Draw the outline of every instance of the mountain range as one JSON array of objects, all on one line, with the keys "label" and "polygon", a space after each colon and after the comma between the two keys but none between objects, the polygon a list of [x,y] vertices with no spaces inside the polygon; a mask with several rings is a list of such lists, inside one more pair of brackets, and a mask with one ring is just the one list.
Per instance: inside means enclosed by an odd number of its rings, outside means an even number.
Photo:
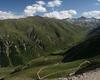
[{"label": "mountain range", "polygon": [[100,19],[97,19],[93,17],[91,18],[87,18],[83,16],[82,16],[78,18],[73,18],[69,19],[69,18],[63,20],[65,20],[71,23],[76,24],[81,26],[81,25],[85,27],[88,27],[92,29],[97,28],[99,25],[100,27]]},{"label": "mountain range", "polygon": [[32,17],[30,17],[18,19],[12,19],[0,20],[0,79],[9,80],[33,80],[31,79],[40,80],[52,80],[55,78],[65,77],[70,75],[71,74],[78,74],[87,70],[94,69],[98,67],[100,67],[100,52],[99,48],[100,40],[100,21],[99,19],[91,18],[87,18],[83,17],[71,19],[66,19],[62,20],[51,18],[36,16]]}]

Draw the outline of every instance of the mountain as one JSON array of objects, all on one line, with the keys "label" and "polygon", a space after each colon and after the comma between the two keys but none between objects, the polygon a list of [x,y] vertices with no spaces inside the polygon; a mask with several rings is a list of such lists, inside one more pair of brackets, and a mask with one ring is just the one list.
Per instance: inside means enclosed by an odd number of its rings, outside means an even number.
[{"label": "mountain", "polygon": [[[30,17],[19,19],[15,19],[1,20],[0,23],[0,71],[0,79],[3,80],[51,80],[65,79],[67,75],[68,77],[79,74],[95,68],[100,67],[100,53],[99,55],[100,50],[99,48],[100,42],[100,26],[98,25],[97,29],[95,26],[91,28],[91,26],[87,27],[84,26],[86,25],[80,25],[65,20],[61,20],[50,18],[35,16],[34,17]],[[83,21],[87,19],[83,17],[79,19],[79,21],[83,20]]]},{"label": "mountain", "polygon": [[89,28],[90,30],[98,27],[99,25],[100,27],[100,19],[92,18],[94,17],[90,18],[87,18],[83,16],[82,16],[78,18],[66,19],[65,20],[71,23],[82,26]]},{"label": "mountain", "polygon": [[66,21],[56,19],[42,18],[44,17],[34,16],[36,17],[31,17],[19,19],[15,19],[1,20],[0,23],[0,65],[1,67],[10,66],[15,66],[25,64],[29,62],[30,60],[43,56],[47,56],[51,54],[52,53],[60,53],[61,50],[66,50],[75,45],[79,42],[83,40],[86,33],[87,28],[76,25],[73,25],[73,24]]},{"label": "mountain", "polygon": [[93,30],[87,35],[87,39],[81,43],[76,46],[75,46],[68,50],[65,54],[65,59],[64,57],[63,62],[66,62],[75,60],[86,59],[90,59],[95,60],[93,59],[98,60],[100,61],[100,27],[98,26],[99,27]]}]

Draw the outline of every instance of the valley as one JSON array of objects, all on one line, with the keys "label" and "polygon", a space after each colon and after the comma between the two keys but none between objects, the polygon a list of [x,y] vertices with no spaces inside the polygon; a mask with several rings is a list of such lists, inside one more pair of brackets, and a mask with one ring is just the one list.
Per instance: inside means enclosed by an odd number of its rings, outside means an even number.
[{"label": "valley", "polygon": [[[95,20],[98,22],[95,27],[95,25],[91,27],[90,23],[86,22],[82,19],[84,21],[84,25],[80,22],[70,22],[66,20],[62,20],[51,18],[36,16],[32,17],[30,17],[18,19],[12,19],[0,20],[0,80],[52,80],[58,78],[65,78],[69,76],[73,76],[77,74],[81,74],[84,72],[90,71],[100,67],[100,52],[99,48],[100,40],[100,20]],[[92,18],[91,23],[95,24],[95,22]],[[85,24],[89,25],[88,26],[87,28]]]}]

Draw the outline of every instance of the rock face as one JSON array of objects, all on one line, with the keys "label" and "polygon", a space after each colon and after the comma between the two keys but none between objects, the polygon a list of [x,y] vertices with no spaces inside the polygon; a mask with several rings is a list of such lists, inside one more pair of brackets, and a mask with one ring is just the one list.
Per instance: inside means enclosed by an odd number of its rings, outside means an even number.
[{"label": "rock face", "polygon": [[96,69],[96,70],[91,71],[78,75],[72,76],[68,78],[60,78],[56,80],[100,80],[100,69]]}]

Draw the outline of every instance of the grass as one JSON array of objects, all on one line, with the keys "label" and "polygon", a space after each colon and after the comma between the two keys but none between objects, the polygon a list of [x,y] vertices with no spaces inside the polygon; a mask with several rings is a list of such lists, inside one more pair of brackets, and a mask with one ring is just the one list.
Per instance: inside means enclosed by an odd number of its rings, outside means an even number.
[{"label": "grass", "polygon": [[[85,67],[85,64],[82,64],[87,61],[83,59],[82,60],[78,60],[70,62],[65,63],[61,63],[62,57],[63,56],[56,56],[52,57],[54,56],[50,56],[48,57],[43,57],[35,59],[34,59],[27,64],[29,65],[26,69],[22,69],[21,71],[16,72],[12,74],[10,74],[12,70],[14,70],[14,68],[12,69],[13,68],[4,68],[0,69],[0,73],[2,73],[1,77],[2,76],[5,76],[5,80],[30,80],[34,79],[37,80],[40,76],[40,79],[45,80],[45,79],[47,80],[51,79],[52,80],[57,78],[66,77],[72,73],[73,73],[79,70],[79,69],[83,69],[80,67],[84,67],[81,65],[84,65]],[[26,66],[25,64],[24,68]]]},{"label": "grass", "polygon": [[9,73],[14,69],[10,67],[6,67],[4,68],[0,68],[0,77],[4,77],[8,75],[9,75]]},{"label": "grass", "polygon": [[[48,57],[43,57],[36,59],[35,59],[28,63],[29,64],[30,64],[32,65],[27,68],[15,73],[11,74],[10,73],[13,69],[1,69],[5,72],[6,72],[6,75],[5,80],[30,80],[35,79],[37,80],[38,76],[37,74],[39,71],[39,75],[42,79],[42,77],[49,78],[54,78],[67,76],[65,75],[68,74],[76,70],[77,68],[80,64],[81,63],[85,60],[76,61],[67,63],[61,63],[60,60],[61,62],[61,58],[60,56],[56,56],[52,57],[54,56],[50,56]],[[9,71],[7,72],[6,70],[7,70]],[[41,68],[41,72],[40,70]],[[50,76],[47,76],[48,75]],[[45,77],[46,76],[48,77]]]},{"label": "grass", "polygon": [[57,63],[61,63],[61,62],[63,58],[62,56],[50,56],[44,57],[45,56],[35,59],[32,60],[23,67],[30,67],[28,68],[40,66],[44,66]]},{"label": "grass", "polygon": [[[69,62],[69,63],[61,63],[61,64],[55,64],[55,65],[48,66],[41,71],[40,74],[41,77],[44,77],[44,76],[49,75],[47,76],[47,79],[48,77],[64,77],[64,73],[66,73],[66,75],[74,71],[73,70],[75,71],[77,68],[85,60],[73,61],[73,62]],[[63,73],[63,74],[62,74]],[[60,75],[59,74],[60,74]],[[59,76],[58,75],[59,75]]]},{"label": "grass", "polygon": [[[60,63],[62,59],[62,56],[55,56],[53,57],[53,56],[49,56],[49,57],[41,57],[41,58],[38,58],[31,61],[28,64],[25,65],[24,68],[27,66],[27,68],[26,69],[23,69],[21,71],[15,72],[16,73],[10,74],[12,70],[13,71],[14,69],[11,70],[9,73],[9,74],[6,74],[6,78],[5,78],[6,80],[13,80],[13,79],[16,79],[16,80],[19,79],[19,80],[24,80],[24,79],[30,80],[30,79],[37,78],[37,73],[42,67],[44,67],[44,66],[50,66],[50,65],[53,65],[57,63]],[[22,77],[23,79],[21,79]],[[28,66],[27,65],[28,65]],[[5,72],[5,71],[4,71]]]}]

